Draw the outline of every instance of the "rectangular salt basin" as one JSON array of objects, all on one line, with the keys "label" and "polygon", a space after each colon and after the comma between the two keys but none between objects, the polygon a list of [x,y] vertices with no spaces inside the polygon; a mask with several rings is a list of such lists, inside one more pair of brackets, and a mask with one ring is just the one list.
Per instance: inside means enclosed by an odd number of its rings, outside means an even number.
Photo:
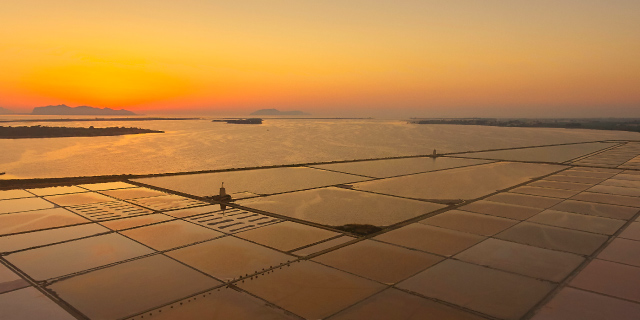
[{"label": "rectangular salt basin", "polygon": [[534,223],[523,222],[495,236],[497,238],[505,240],[548,249],[564,251],[584,255],[590,255],[600,247],[608,238],[607,236],[579,231],[542,225]]},{"label": "rectangular salt basin", "polygon": [[592,216],[583,214],[566,212],[551,210],[546,210],[529,219],[528,221],[554,226],[602,234],[610,235],[614,234],[617,230],[625,224],[625,221],[621,220]]},{"label": "rectangular salt basin", "polygon": [[31,287],[17,290],[0,295],[0,314],[3,319],[13,320],[34,319],[61,320],[73,320],[77,318],[68,313],[61,307],[39,291],[38,289]]},{"label": "rectangular salt basin", "polygon": [[112,197],[123,200],[138,198],[142,198],[160,196],[167,195],[167,193],[162,192],[155,190],[147,188],[128,188],[126,189],[122,189],[101,191],[101,193],[106,195]]},{"label": "rectangular salt basin", "polygon": [[0,263],[0,294],[29,286],[30,286],[30,283],[22,278],[11,270]]},{"label": "rectangular salt basin", "polygon": [[508,192],[516,193],[533,195],[559,198],[563,199],[570,198],[580,192],[578,191],[566,190],[547,188],[528,186],[523,186],[511,190]]},{"label": "rectangular salt basin", "polygon": [[561,281],[580,265],[585,259],[577,255],[529,246],[496,239],[488,239],[480,243],[455,256],[455,258],[467,262],[511,272],[535,278],[557,282]]},{"label": "rectangular salt basin", "polygon": [[256,273],[269,268],[277,266],[295,259],[295,257],[243,240],[229,236],[201,243],[191,246],[167,252],[166,255],[184,263],[223,281],[229,281],[239,277]]},{"label": "rectangular salt basin", "polygon": [[197,196],[209,196],[218,194],[223,181],[227,194],[246,192],[257,194],[272,194],[339,184],[350,183],[368,179],[358,176],[315,169],[306,167],[288,167],[286,168],[276,168],[234,171],[161,177],[138,179],[134,181]]},{"label": "rectangular salt basin", "polygon": [[508,228],[518,223],[518,221],[504,218],[458,210],[452,210],[438,214],[432,217],[419,221],[419,223],[429,225],[465,232],[485,236],[491,236]]},{"label": "rectangular salt basin", "polygon": [[640,283],[640,268],[628,265],[596,259],[595,259],[585,268],[570,282],[570,286],[594,292],[605,294],[609,296],[617,297],[638,302],[640,302],[640,290],[638,290],[638,283]]},{"label": "rectangular salt basin", "polygon": [[310,246],[302,248],[292,253],[299,256],[306,256],[320,252],[343,244],[350,241],[354,240],[355,238],[347,236],[340,236],[340,237],[329,240]]},{"label": "rectangular salt basin", "polygon": [[124,201],[117,200],[113,201],[70,206],[65,208],[94,221],[104,220],[128,217],[139,215],[150,214],[152,211]]},{"label": "rectangular salt basin", "polygon": [[575,169],[571,169],[563,171],[557,174],[558,175],[568,176],[575,177],[585,177],[598,178],[607,179],[617,174],[614,172],[603,172],[585,171],[579,168],[573,168]]},{"label": "rectangular salt basin", "polygon": [[617,205],[635,207],[640,207],[640,197],[634,197],[617,195],[607,194],[588,192],[583,192],[573,197],[570,199],[577,200],[588,201],[593,202],[600,203]]},{"label": "rectangular salt basin", "polygon": [[52,208],[54,209],[49,209],[29,211],[0,215],[0,235],[32,231],[43,229],[86,223],[90,222],[90,221],[74,213],[62,208]]},{"label": "rectangular salt basin", "polygon": [[164,222],[127,230],[121,232],[122,234],[159,251],[167,250],[186,245],[211,239],[225,235],[219,232],[181,220],[174,221]]},{"label": "rectangular salt basin", "polygon": [[98,193],[90,192],[86,192],[84,193],[80,193],[64,195],[60,195],[45,197],[45,199],[54,203],[61,206],[68,206],[83,205],[104,202],[114,201],[115,199]]},{"label": "rectangular salt basin", "polygon": [[88,184],[77,185],[80,187],[84,188],[88,190],[96,191],[107,190],[117,189],[130,188],[136,187],[136,186],[128,183],[122,182],[110,182],[106,183]]},{"label": "rectangular salt basin", "polygon": [[419,293],[425,296],[438,299],[484,313],[502,319],[519,319],[530,309],[546,296],[554,287],[552,283],[501,271],[454,260],[446,260],[398,284],[399,288]]},{"label": "rectangular salt basin", "polygon": [[601,183],[603,185],[619,187],[636,188],[640,188],[640,181],[634,180],[623,180],[613,179],[609,179]]},{"label": "rectangular salt basin", "polygon": [[86,224],[75,226],[25,233],[0,237],[0,252],[10,252],[38,246],[81,238],[94,235],[101,233],[110,232],[110,230],[104,227],[94,223],[95,224]]},{"label": "rectangular salt basin", "polygon": [[420,250],[444,256],[452,256],[482,241],[485,237],[463,232],[457,231],[415,223],[387,232],[376,237],[373,239],[405,247]]},{"label": "rectangular salt basin", "polygon": [[458,208],[461,209],[460,210],[484,214],[511,219],[520,220],[525,220],[544,210],[544,209],[516,205],[496,202],[483,200],[480,200]]},{"label": "rectangular salt basin", "polygon": [[53,283],[47,288],[53,291],[62,299],[91,319],[118,319],[133,315],[217,286],[221,283],[170,258],[160,255],[152,256],[120,264],[91,272]]},{"label": "rectangular salt basin", "polygon": [[236,285],[252,294],[276,304],[281,307],[307,319],[320,319],[325,318],[386,288],[381,284],[312,262],[304,261],[299,263],[294,263],[290,266],[275,270],[270,273]]},{"label": "rectangular salt basin", "polygon": [[238,201],[238,204],[248,207],[294,218],[326,225],[339,226],[350,224],[368,224],[378,226],[387,226],[446,207],[443,205],[399,198],[339,188],[326,188],[295,192],[254,199]]},{"label": "rectangular salt basin", "polygon": [[440,157],[422,157],[418,158],[411,158],[384,160],[362,161],[342,163],[315,165],[311,167],[347,173],[380,178],[404,175],[408,174],[434,171],[446,169],[487,163],[491,161],[486,160],[464,159]]},{"label": "rectangular salt basin", "polygon": [[23,198],[34,197],[34,195],[24,190],[16,189],[18,190],[6,190],[0,191],[0,200],[4,200],[13,199]]},{"label": "rectangular salt basin", "polygon": [[638,304],[602,295],[568,287],[565,287],[532,318],[534,320],[593,320],[604,319],[627,320],[637,320],[637,315],[640,314],[640,304]]},{"label": "rectangular salt basin", "polygon": [[539,180],[531,183],[527,186],[546,188],[565,190],[579,191],[583,191],[591,187],[593,185],[588,184],[574,183],[543,180]]},{"label": "rectangular salt basin", "polygon": [[175,218],[162,214],[151,214],[147,215],[143,215],[134,217],[120,219],[116,219],[107,221],[100,222],[100,224],[111,229],[116,231],[121,230],[133,228],[156,223],[163,222],[168,220],[172,220]]},{"label": "rectangular salt basin", "polygon": [[545,209],[553,206],[561,202],[563,200],[559,199],[546,197],[527,195],[523,195],[515,193],[505,192],[504,193],[500,193],[487,198],[485,200],[503,203],[518,205],[537,208],[541,208]]},{"label": "rectangular salt basin", "polygon": [[497,191],[512,186],[526,182],[534,178],[555,172],[564,168],[565,166],[521,163],[507,163],[501,162],[474,166],[406,176],[359,183],[354,185],[355,189],[391,195],[419,199],[437,199],[441,200],[464,199],[474,199]]},{"label": "rectangular salt basin", "polygon": [[586,191],[608,194],[620,195],[636,197],[640,197],[640,188],[617,187],[615,186],[596,185]]},{"label": "rectangular salt basin", "polygon": [[569,200],[566,200],[550,209],[554,210],[598,216],[616,219],[627,220],[631,218],[640,211],[640,208],[603,204],[590,202]]},{"label": "rectangular salt basin", "polygon": [[39,188],[35,189],[26,189],[30,192],[38,196],[46,196],[64,194],[79,193],[86,192],[86,190],[77,186],[62,186],[58,187]]},{"label": "rectangular salt basin", "polygon": [[309,226],[289,221],[284,221],[286,222],[278,223],[255,229],[238,233],[236,236],[250,241],[274,248],[283,251],[290,251],[319,242],[340,235],[338,233],[323,229]]},{"label": "rectangular salt basin", "polygon": [[54,204],[40,198],[22,198],[20,199],[0,200],[0,214],[25,211],[37,210],[42,209],[53,208]]},{"label": "rectangular salt basin", "polygon": [[376,241],[364,240],[315,257],[313,261],[328,265],[344,271],[387,284],[393,284],[405,279],[443,260],[444,258],[415,250],[408,249]]},{"label": "rectangular salt basin", "polygon": [[213,212],[221,209],[220,205],[212,205],[208,206],[195,207],[162,212],[165,214],[174,217],[179,218],[183,218],[198,215],[200,214]]},{"label": "rectangular salt basin", "polygon": [[300,318],[290,313],[279,308],[274,307],[257,298],[233,288],[224,287],[216,291],[211,290],[200,296],[185,299],[149,312],[152,316],[151,320],[194,320],[201,319],[208,320],[212,319],[229,320],[243,319],[250,320],[254,319],[279,320],[300,320]]},{"label": "rectangular salt basin", "polygon": [[11,254],[6,256],[7,260],[22,270],[34,279],[40,281],[57,277],[117,262],[152,253],[155,251],[118,234],[108,234],[34,249]]},{"label": "rectangular salt basin", "polygon": [[162,196],[157,196],[148,198],[144,198],[130,199],[129,201],[143,207],[158,211],[179,209],[193,207],[208,205],[209,203],[193,199],[175,195],[166,195]]},{"label": "rectangular salt basin", "polygon": [[338,314],[327,319],[332,320],[352,320],[356,319],[379,320],[395,319],[408,320],[419,320],[423,319],[436,320],[486,320],[486,318],[474,315],[465,311],[448,306],[447,305],[404,292],[394,288],[390,288],[338,313]]},{"label": "rectangular salt basin", "polygon": [[597,142],[595,143],[573,144],[569,145],[549,146],[517,149],[493,151],[459,154],[455,156],[464,157],[503,160],[530,161],[549,162],[564,162],[616,145],[616,143],[605,143]]},{"label": "rectangular salt basin", "polygon": [[564,171],[559,174],[554,175],[546,177],[545,180],[550,181],[566,182],[577,183],[589,184],[594,185],[599,183],[605,180],[606,178],[584,177],[569,176],[563,175]]}]

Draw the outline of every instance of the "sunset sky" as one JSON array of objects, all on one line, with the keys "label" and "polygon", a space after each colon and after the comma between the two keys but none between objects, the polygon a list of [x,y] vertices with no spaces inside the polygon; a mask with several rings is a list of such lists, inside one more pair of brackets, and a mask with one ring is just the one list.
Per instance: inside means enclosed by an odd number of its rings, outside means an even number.
[{"label": "sunset sky", "polygon": [[263,108],[309,111],[315,115],[490,116],[552,117],[557,116],[640,116],[640,0],[545,0],[529,1],[327,0],[323,1],[285,0],[218,1],[212,0],[108,0],[81,1],[71,0],[4,0],[0,6],[0,106],[17,111],[30,111],[33,107],[54,104],[81,105],[127,109],[138,112],[246,113]]}]

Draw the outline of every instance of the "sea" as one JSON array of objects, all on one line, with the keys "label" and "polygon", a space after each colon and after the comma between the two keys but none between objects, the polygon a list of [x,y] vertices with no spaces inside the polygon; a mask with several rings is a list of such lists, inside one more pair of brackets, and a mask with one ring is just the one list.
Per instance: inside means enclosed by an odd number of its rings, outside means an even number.
[{"label": "sea", "polygon": [[[157,133],[104,137],[78,137],[23,139],[0,139],[0,172],[6,172],[0,179],[46,178],[124,174],[150,174],[321,162],[327,161],[422,155],[431,154],[434,149],[439,153],[446,153],[618,139],[640,140],[640,133],[556,128],[519,128],[455,125],[417,125],[401,119],[265,119],[261,125],[232,124],[213,122],[211,116],[192,120],[110,121],[78,121],[74,120],[63,122],[22,122],[0,123],[4,126],[30,126],[34,125],[80,127],[136,127],[165,131]],[[0,116],[0,120],[34,119],[33,116]]]}]

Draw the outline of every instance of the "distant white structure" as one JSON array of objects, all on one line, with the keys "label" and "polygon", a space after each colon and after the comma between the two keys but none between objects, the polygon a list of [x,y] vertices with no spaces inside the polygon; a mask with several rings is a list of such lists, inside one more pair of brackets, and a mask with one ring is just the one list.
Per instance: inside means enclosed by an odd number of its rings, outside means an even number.
[{"label": "distant white structure", "polygon": [[220,197],[221,196],[225,196],[227,195],[226,193],[226,189],[224,187],[224,183],[223,181],[219,192]]}]

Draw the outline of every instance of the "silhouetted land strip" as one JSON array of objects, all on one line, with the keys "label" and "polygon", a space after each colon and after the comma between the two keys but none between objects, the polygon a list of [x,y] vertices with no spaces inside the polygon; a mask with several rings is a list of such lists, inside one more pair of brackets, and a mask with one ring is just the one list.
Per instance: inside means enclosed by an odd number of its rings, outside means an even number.
[{"label": "silhouetted land strip", "polygon": [[138,128],[113,127],[103,128],[97,128],[91,127],[87,128],[81,127],[66,127],[28,126],[10,127],[0,126],[0,139],[13,139],[36,138],[74,137],[114,136],[132,134],[155,133],[165,133],[162,131]]},{"label": "silhouetted land strip", "polygon": [[481,118],[471,118],[469,119],[413,119],[410,123],[421,124],[443,124],[466,125],[496,126],[499,127],[532,127],[555,128],[582,129],[607,130],[612,130],[636,132],[640,132],[640,119],[616,119],[612,118],[608,119],[503,119]]},{"label": "silhouetted land strip", "polygon": [[245,119],[232,119],[216,120],[212,120],[212,122],[225,122],[229,124],[262,124],[263,119],[257,118],[249,118]]},{"label": "silhouetted land strip", "polygon": [[0,123],[26,122],[73,122],[96,121],[147,121],[170,120],[200,120],[200,118],[174,118],[152,117],[139,118],[133,117],[127,117],[123,118],[75,118],[53,119],[32,119],[10,120],[0,120]]}]

